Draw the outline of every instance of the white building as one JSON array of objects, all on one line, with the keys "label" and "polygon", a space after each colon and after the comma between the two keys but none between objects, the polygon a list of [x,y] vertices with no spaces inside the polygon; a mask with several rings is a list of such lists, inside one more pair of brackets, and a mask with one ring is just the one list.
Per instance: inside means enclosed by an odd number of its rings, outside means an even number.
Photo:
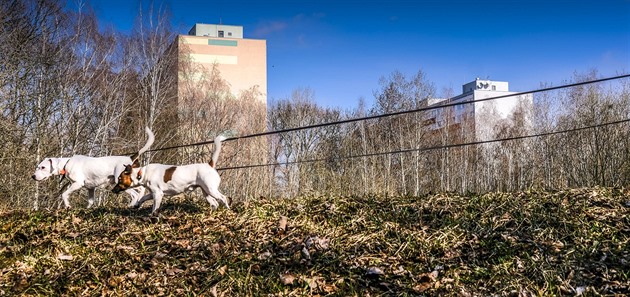
[{"label": "white building", "polygon": [[[471,103],[435,109],[429,112],[426,122],[430,130],[435,131],[442,129],[446,127],[450,128],[456,125],[461,126],[465,133],[475,133],[475,141],[491,140],[496,138],[496,126],[500,123],[512,123],[513,118],[519,106],[525,111],[530,111],[533,103],[533,94],[530,93],[513,96],[506,96],[517,93],[509,91],[509,86],[508,82],[484,80],[478,78],[462,86],[462,94],[448,99],[429,99],[427,103],[429,107],[433,106],[465,102]],[[505,96],[498,99],[476,102],[474,101],[501,96]],[[529,129],[530,125],[529,120],[526,120],[526,125],[525,129]]]}]

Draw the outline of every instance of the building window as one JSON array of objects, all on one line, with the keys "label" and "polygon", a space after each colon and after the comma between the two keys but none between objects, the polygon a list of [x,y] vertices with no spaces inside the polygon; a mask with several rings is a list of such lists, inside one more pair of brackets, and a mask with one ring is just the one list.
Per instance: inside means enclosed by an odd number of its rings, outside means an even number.
[{"label": "building window", "polygon": [[494,91],[496,91],[496,87],[494,84],[492,87],[493,92]]},{"label": "building window", "polygon": [[232,36],[232,32],[228,32],[228,36]]},{"label": "building window", "polygon": [[224,37],[224,31],[218,31],[218,37]]}]

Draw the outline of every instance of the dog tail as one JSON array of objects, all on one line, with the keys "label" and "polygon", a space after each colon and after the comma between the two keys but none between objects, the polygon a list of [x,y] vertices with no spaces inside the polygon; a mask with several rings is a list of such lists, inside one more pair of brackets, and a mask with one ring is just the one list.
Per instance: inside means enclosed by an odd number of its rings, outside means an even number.
[{"label": "dog tail", "polygon": [[141,155],[149,149],[152,145],[155,139],[154,136],[153,132],[148,128],[150,127],[145,127],[145,131],[147,135],[147,141],[143,147],[138,151],[138,155]]},{"label": "dog tail", "polygon": [[147,141],[143,147],[136,153],[131,156],[132,162],[133,163],[135,164],[140,155],[144,153],[150,148],[154,141],[155,140],[153,132],[148,128],[150,127],[145,127],[145,131],[147,135]]},{"label": "dog tail", "polygon": [[212,155],[212,158],[209,164],[210,164],[210,166],[214,168],[216,166],[219,156],[221,149],[221,142],[228,138],[224,137],[226,136],[220,135],[214,139],[215,149]]}]

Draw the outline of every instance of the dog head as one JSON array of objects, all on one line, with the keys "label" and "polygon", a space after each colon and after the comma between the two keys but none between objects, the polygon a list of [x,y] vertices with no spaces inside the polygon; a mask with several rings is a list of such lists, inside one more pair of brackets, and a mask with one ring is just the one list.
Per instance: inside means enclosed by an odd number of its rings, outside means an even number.
[{"label": "dog head", "polygon": [[34,173],[32,176],[33,179],[37,181],[41,181],[46,179],[50,177],[51,176],[58,174],[57,167],[57,165],[59,162],[57,158],[46,158],[38,164],[36,168]]},{"label": "dog head", "polygon": [[130,188],[140,185],[141,175],[141,168],[134,167],[133,165],[124,165],[124,168],[117,177],[116,184],[112,191],[112,192],[117,194]]}]

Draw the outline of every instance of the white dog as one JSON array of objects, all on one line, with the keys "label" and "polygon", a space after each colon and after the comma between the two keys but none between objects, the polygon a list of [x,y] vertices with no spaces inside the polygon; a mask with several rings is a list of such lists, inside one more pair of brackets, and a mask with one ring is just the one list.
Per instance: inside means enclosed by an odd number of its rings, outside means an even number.
[{"label": "white dog", "polygon": [[212,155],[210,163],[202,163],[178,166],[159,164],[149,164],[143,167],[139,167],[134,164],[125,165],[124,169],[118,177],[117,183],[112,191],[115,193],[132,188],[140,186],[146,186],[151,192],[140,199],[133,207],[139,208],[143,202],[153,198],[154,202],[152,211],[152,215],[155,215],[160,206],[163,195],[172,196],[201,187],[206,199],[211,205],[214,210],[220,206],[215,199],[218,199],[229,210],[229,206],[226,198],[218,189],[221,180],[219,175],[215,168],[221,148],[221,141],[227,139],[223,136],[219,136],[214,139],[215,149]]},{"label": "white dog", "polygon": [[[69,188],[63,192],[62,197],[65,207],[70,208],[69,197],[71,193],[83,187],[88,190],[88,208],[92,206],[94,202],[94,198],[95,188],[108,184],[114,184],[117,174],[116,169],[126,164],[137,163],[137,158],[142,154],[148,150],[154,141],[154,136],[151,130],[147,127],[145,130],[148,137],[146,144],[133,156],[116,156],[92,157],[81,155],[75,155],[70,158],[45,158],[37,167],[32,177],[37,181],[41,181],[55,175],[63,175],[71,181]],[[125,191],[132,197],[130,205],[134,205],[140,197],[144,195],[144,188],[137,190]]]}]

